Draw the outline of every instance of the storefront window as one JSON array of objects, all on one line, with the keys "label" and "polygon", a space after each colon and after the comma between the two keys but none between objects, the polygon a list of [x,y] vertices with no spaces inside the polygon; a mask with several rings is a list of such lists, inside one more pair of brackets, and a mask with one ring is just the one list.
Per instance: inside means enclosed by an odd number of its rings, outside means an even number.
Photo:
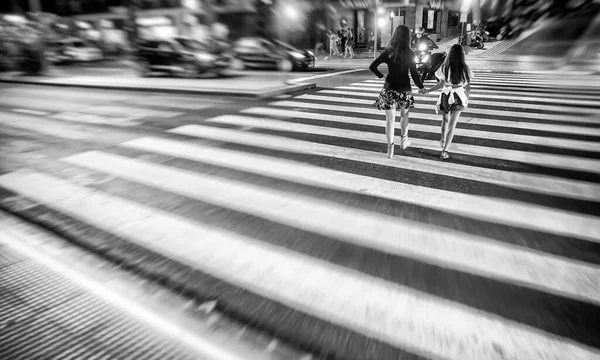
[{"label": "storefront window", "polygon": [[460,13],[458,12],[450,11],[448,17],[448,26],[455,27],[459,25],[460,21]]}]

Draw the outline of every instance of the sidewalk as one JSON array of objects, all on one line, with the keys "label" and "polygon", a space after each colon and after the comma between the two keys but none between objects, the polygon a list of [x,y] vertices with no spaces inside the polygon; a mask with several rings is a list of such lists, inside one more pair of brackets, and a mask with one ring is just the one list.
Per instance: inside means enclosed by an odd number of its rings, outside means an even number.
[{"label": "sidewalk", "polygon": [[[563,71],[573,71],[574,69],[565,67],[564,63],[556,60],[543,57],[537,57],[529,56],[525,57],[501,56],[502,52],[506,50],[521,40],[513,40],[493,41],[485,43],[485,48],[480,50],[473,48],[466,55],[466,59],[470,67],[475,71],[509,73],[553,73]],[[317,60],[317,66],[345,69],[367,69],[374,58],[373,52],[362,52],[356,54],[354,58],[335,57],[325,61],[322,57]],[[449,48],[458,42],[458,38],[452,38],[438,43],[439,48],[433,52],[447,52]]]},{"label": "sidewalk", "polygon": [[278,73],[267,76],[258,76],[254,74],[247,74],[240,72],[230,71],[227,77],[190,79],[159,77],[139,77],[133,71],[124,69],[118,72],[96,76],[92,75],[71,75],[60,69],[53,69],[47,76],[25,76],[14,73],[10,74],[0,74],[0,81],[10,83],[90,88],[118,90],[163,92],[196,94],[236,96],[260,98],[268,98],[314,88],[317,87],[315,83],[288,84],[285,77]]}]

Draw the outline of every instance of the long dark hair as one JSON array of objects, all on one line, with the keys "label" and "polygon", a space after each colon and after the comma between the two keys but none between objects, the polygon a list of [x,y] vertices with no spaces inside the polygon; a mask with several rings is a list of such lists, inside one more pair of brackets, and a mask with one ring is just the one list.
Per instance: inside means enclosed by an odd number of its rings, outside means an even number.
[{"label": "long dark hair", "polygon": [[404,55],[408,53],[404,50],[410,50],[410,32],[409,28],[403,25],[396,26],[396,28],[390,41],[388,46],[388,50],[390,54],[390,58],[395,61],[406,61],[407,57],[408,56]]},{"label": "long dark hair", "polygon": [[456,85],[462,82],[470,82],[470,70],[465,61],[465,57],[464,52],[461,45],[455,43],[451,48],[447,57],[444,63],[443,67],[446,78],[445,80],[448,81],[448,75],[450,75],[450,82]]}]

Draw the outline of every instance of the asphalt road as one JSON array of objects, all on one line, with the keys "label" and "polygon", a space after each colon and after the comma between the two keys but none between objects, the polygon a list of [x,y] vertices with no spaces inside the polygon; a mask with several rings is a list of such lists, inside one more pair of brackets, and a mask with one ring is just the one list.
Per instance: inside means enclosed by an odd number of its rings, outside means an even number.
[{"label": "asphalt road", "polygon": [[[321,89],[269,102],[216,97],[190,97],[4,85],[0,90],[0,196],[4,205],[88,244],[150,273],[160,273],[195,296],[218,300],[221,309],[322,356],[340,359],[600,359],[600,269],[600,151],[599,94],[595,86],[555,84],[554,80],[532,75],[476,74],[470,108],[462,114],[449,161],[439,160],[439,116],[434,112],[435,95],[420,96],[411,115],[412,147],[387,160],[382,115],[371,107],[381,84],[364,70],[318,79]],[[17,199],[36,205],[22,207]]]}]

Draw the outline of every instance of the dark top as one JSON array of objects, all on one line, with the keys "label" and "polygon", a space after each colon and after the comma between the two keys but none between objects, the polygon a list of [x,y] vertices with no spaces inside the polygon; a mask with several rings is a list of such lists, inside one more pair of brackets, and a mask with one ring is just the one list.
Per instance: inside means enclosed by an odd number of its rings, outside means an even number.
[{"label": "dark top", "polygon": [[386,89],[405,92],[411,91],[411,86],[408,74],[410,72],[413,79],[418,88],[422,89],[424,86],[416,69],[416,65],[414,61],[414,53],[411,49],[404,50],[409,53],[405,54],[405,56],[408,60],[407,62],[403,62],[399,59],[392,60],[389,54],[390,50],[386,49],[377,59],[372,62],[369,68],[377,77],[382,78],[385,76],[377,69],[380,64],[385,63],[388,65],[388,74],[386,78]]}]

